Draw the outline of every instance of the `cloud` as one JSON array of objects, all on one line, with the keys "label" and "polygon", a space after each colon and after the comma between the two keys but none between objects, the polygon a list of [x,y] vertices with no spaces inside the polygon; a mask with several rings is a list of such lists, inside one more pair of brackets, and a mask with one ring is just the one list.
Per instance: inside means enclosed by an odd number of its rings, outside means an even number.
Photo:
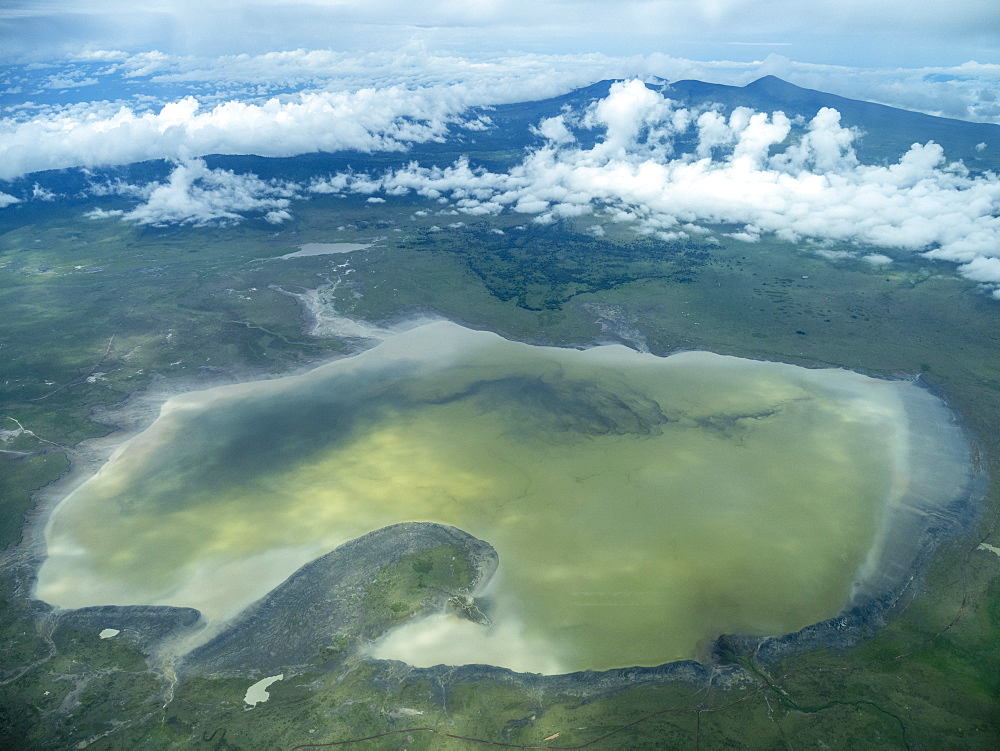
[{"label": "cloud", "polygon": [[56,89],[65,89],[82,87],[94,85],[98,83],[98,79],[93,77],[78,79],[67,76],[53,75],[47,79],[45,83],[43,84],[45,88]]},{"label": "cloud", "polygon": [[[621,58],[597,54],[554,55],[550,54],[462,55],[412,47],[359,54],[318,49],[206,58],[147,52],[122,57],[123,53],[91,51],[40,75],[29,64],[20,68],[29,92],[49,81],[77,85],[77,95],[86,91],[82,83],[100,79],[102,92],[119,91],[123,99],[57,103],[29,101],[30,93],[10,100],[0,121],[0,179],[10,180],[34,171],[72,167],[98,167],[158,158],[181,159],[217,153],[280,156],[332,150],[397,151],[468,129],[470,137],[489,124],[482,114],[469,114],[469,108],[543,99],[559,95],[601,79],[661,77],[670,80],[690,78],[741,85],[772,72],[800,85],[954,117],[1000,122],[1000,105],[991,94],[1000,84],[1000,65],[969,63],[951,67],[873,70],[799,63],[775,55],[758,62],[696,62],[659,53]],[[652,126],[662,136],[666,122],[635,123],[640,129]],[[615,112],[593,113],[597,119],[615,117]],[[671,113],[649,113],[649,117],[672,117]],[[557,120],[538,127],[559,128]]]},{"label": "cloud", "polygon": [[[438,52],[417,45],[360,54],[319,49],[208,58],[161,53],[88,52],[61,66],[21,66],[34,83],[108,76],[141,93],[130,102],[87,102],[58,105],[12,104],[0,124],[0,180],[45,169],[106,166],[162,157],[178,161],[168,182],[155,186],[104,186],[143,201],[126,218],[145,223],[232,221],[254,213],[273,223],[288,221],[290,202],[313,193],[350,191],[374,198],[411,192],[448,201],[468,215],[517,211],[545,223],[598,210],[609,220],[634,222],[639,230],[674,238],[700,224],[726,222],[740,226],[732,235],[750,241],[772,234],[791,240],[821,238],[908,250],[956,263],[969,279],[999,285],[982,259],[997,254],[997,178],[969,176],[934,144],[918,144],[893,165],[860,165],[852,147],[857,134],[841,125],[837,110],[826,108],[802,123],[777,112],[688,110],[633,80],[615,86],[611,95],[591,108],[540,121],[534,131],[546,143],[505,174],[476,170],[465,159],[437,169],[414,164],[389,175],[348,174],[320,177],[302,186],[269,184],[253,176],[208,170],[197,157],[212,153],[286,155],[343,149],[405,151],[411,144],[443,140],[455,131],[470,139],[490,123],[471,107],[551,97],[601,78],[625,76],[704,79],[741,85],[769,71],[806,86],[975,119],[1000,118],[995,90],[1000,81],[1000,65],[975,63],[912,69],[864,69],[801,63],[776,55],[756,62],[696,62],[659,53],[627,57],[592,54],[462,54]],[[200,92],[176,100],[162,94],[180,87]],[[583,147],[577,136],[586,131],[600,136],[593,147]],[[739,14],[736,5],[720,3],[720,18]]]},{"label": "cloud", "polygon": [[57,196],[53,191],[47,189],[36,183],[32,189],[32,198],[35,200],[50,201],[54,201]]},{"label": "cloud", "polygon": [[206,110],[191,95],[163,107],[159,112],[139,115],[123,106],[114,115],[97,119],[64,117],[18,123],[4,122],[0,135],[0,179],[10,179],[30,172],[76,166],[96,167],[160,158],[183,158],[221,152],[282,156],[320,151],[359,150],[365,152],[403,150],[408,143],[441,139],[464,106],[446,91],[406,90],[394,87],[380,90],[366,89],[350,93],[308,93],[287,101],[271,99],[260,105],[228,102]]},{"label": "cloud", "polygon": [[893,259],[887,255],[881,254],[869,254],[862,257],[861,260],[874,266],[884,266],[892,263]]},{"label": "cloud", "polygon": [[88,49],[75,54],[74,58],[78,60],[92,62],[96,61],[101,62],[118,62],[123,61],[129,58],[129,54],[121,50],[100,50]]},{"label": "cloud", "polygon": [[269,211],[265,214],[264,218],[268,223],[277,225],[289,220],[292,219],[292,214],[286,210],[281,209],[279,210],[275,210]]},{"label": "cloud", "polygon": [[[546,98],[562,94],[608,75],[622,76],[635,65],[591,55],[571,59],[533,55],[488,60],[409,52],[356,56],[331,51],[297,51],[256,56],[237,56],[211,60],[171,56],[155,52],[134,55],[117,65],[115,76],[127,91],[201,89],[206,81],[210,91],[161,101],[154,97],[57,105],[26,102],[8,107],[0,124],[0,179],[12,179],[36,171],[74,167],[100,167],[152,159],[181,159],[217,153],[285,156],[322,151],[402,151],[412,144],[444,139],[452,126],[475,132],[489,127],[489,118],[481,113],[463,117],[468,108]],[[287,88],[295,89],[290,93],[270,94]]]},{"label": "cloud", "polygon": [[305,47],[368,51],[409,44],[437,48],[544,51],[565,53],[594,52],[621,55],[644,54],[680,47],[706,59],[719,59],[722,51],[754,50],[773,44],[812,60],[869,66],[879,59],[897,66],[915,58],[965,59],[976,52],[995,54],[1000,26],[1000,11],[993,0],[953,0],[944,13],[938,4],[908,0],[814,0],[808,3],[787,0],[623,0],[614,4],[592,0],[554,0],[545,4],[523,0],[494,0],[462,3],[451,0],[429,0],[416,4],[402,0],[275,0],[196,2],[189,0],[163,0],[150,4],[111,0],[95,3],[82,0],[8,0],[0,11],[0,28],[8,55],[29,57],[70,50],[159,49],[175,54],[232,55]]},{"label": "cloud", "polygon": [[105,210],[100,208],[96,208],[84,214],[85,217],[95,220],[120,217],[124,215],[124,210]]},{"label": "cloud", "polygon": [[0,208],[4,208],[13,204],[20,202],[20,199],[6,193],[0,192]]},{"label": "cloud", "polygon": [[[484,93],[477,104],[497,104],[555,96],[601,79],[658,76],[668,80],[695,79],[742,86],[765,75],[775,75],[802,86],[951,117],[998,121],[996,89],[1000,79],[1000,65],[972,62],[955,65],[904,67],[857,66],[808,63],[773,53],[761,59],[734,61],[723,58],[701,61],[663,53],[661,45],[651,54],[622,56],[594,53],[475,53],[466,45],[463,53],[414,45],[360,53],[323,49],[297,49],[253,55],[243,54],[208,58],[144,52],[124,57],[115,70],[133,84],[147,77],[151,83],[208,84],[233,96],[260,88],[290,91],[314,89],[348,91],[368,87],[400,86],[409,88],[461,83]],[[103,53],[89,53],[88,60]],[[106,53],[113,58],[121,53]]]},{"label": "cloud", "polygon": [[[738,224],[730,236],[751,243],[769,234],[791,241],[816,239],[914,251],[928,258],[954,262],[965,277],[989,285],[1000,285],[1000,179],[990,174],[974,177],[960,164],[948,163],[940,145],[916,143],[896,164],[860,165],[852,147],[857,134],[841,125],[838,111],[824,107],[806,122],[793,122],[781,112],[766,113],[738,107],[726,117],[715,111],[689,111],[635,80],[614,84],[608,96],[584,110],[542,120],[534,130],[546,142],[508,172],[489,172],[461,159],[446,167],[428,167],[415,163],[383,175],[344,173],[315,179],[304,185],[264,181],[254,175],[209,169],[200,158],[180,159],[166,182],[145,186],[110,184],[93,186],[94,195],[117,193],[143,201],[121,218],[142,224],[234,222],[254,213],[274,224],[290,220],[290,203],[312,194],[350,192],[367,196],[373,204],[388,196],[412,193],[451,203],[458,211],[471,216],[507,212],[530,214],[540,224],[596,212],[608,221],[632,222],[639,231],[671,239],[698,232],[697,225]],[[197,127],[198,108],[194,101],[183,101],[150,119],[164,133],[190,134],[226,117],[213,110]],[[585,148],[576,136],[588,130],[598,134],[595,145]],[[861,259],[878,266],[892,261],[885,254],[869,253]],[[399,109],[384,109],[380,122],[391,122]],[[680,142],[693,142],[685,153]]]},{"label": "cloud", "polygon": [[[170,224],[188,224],[200,226],[212,223],[233,223],[241,221],[246,213],[259,213],[268,223],[279,224],[292,218],[287,209],[292,198],[298,195],[296,188],[290,185],[264,181],[253,175],[240,175],[221,169],[210,170],[202,159],[191,159],[177,164],[166,182],[153,184],[138,192],[134,186],[121,186],[121,192],[134,194],[140,192],[145,193],[145,202],[133,210],[120,214],[123,220],[143,225],[162,226]],[[98,209],[87,214],[92,218],[109,217],[119,212],[103,212]]]},{"label": "cloud", "polygon": [[[613,84],[609,96],[583,113],[568,113],[554,122],[543,122],[536,130],[552,138],[505,174],[472,168],[466,159],[445,167],[424,167],[414,163],[381,176],[337,174],[326,183],[350,192],[398,194],[412,192],[431,198],[447,198],[460,211],[471,215],[510,212],[532,214],[543,223],[596,211],[611,221],[633,221],[639,230],[671,239],[686,234],[688,224],[736,224],[742,227],[730,236],[753,243],[767,233],[789,241],[819,239],[918,252],[927,258],[959,264],[959,272],[974,281],[1000,285],[1000,180],[993,174],[973,177],[960,163],[948,163],[939,144],[916,144],[894,165],[860,165],[853,151],[854,132],[840,125],[839,112],[825,107],[806,123],[796,125],[780,112],[764,113],[738,107],[727,118],[715,112],[692,113],[678,107],[636,80]],[[594,147],[584,149],[566,125],[575,118],[581,128],[604,131]],[[674,154],[677,135],[696,135],[692,153]],[[882,264],[892,260],[881,254],[869,254],[865,261]]]}]

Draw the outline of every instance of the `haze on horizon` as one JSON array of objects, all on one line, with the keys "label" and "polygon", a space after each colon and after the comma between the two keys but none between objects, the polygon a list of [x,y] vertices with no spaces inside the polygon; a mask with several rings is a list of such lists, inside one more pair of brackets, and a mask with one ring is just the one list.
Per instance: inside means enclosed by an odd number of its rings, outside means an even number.
[{"label": "haze on horizon", "polygon": [[560,0],[535,4],[520,0],[435,0],[415,6],[400,0],[361,2],[349,0],[229,0],[208,4],[185,0],[161,0],[140,6],[120,0],[97,4],[75,0],[12,0],[0,12],[0,32],[6,39],[6,57],[52,56],[89,49],[158,50],[172,54],[207,56],[260,53],[301,48],[335,49],[359,52],[410,46],[411,51],[446,49],[499,53],[515,50],[548,54],[600,53],[618,56],[663,53],[696,60],[755,60],[775,52],[803,62],[854,67],[921,67],[929,65],[955,65],[971,60],[995,64],[1000,47],[1000,7],[988,0],[957,0],[944,7],[928,0],[885,0],[875,3],[858,0],[819,0],[806,4],[784,0],[660,0],[609,4],[595,0]]},{"label": "haze on horizon", "polygon": [[[435,0],[415,6],[396,0],[265,0],[200,3],[189,0],[164,0],[139,6],[120,0],[97,4],[74,0],[13,0],[0,7],[0,64],[105,61],[110,69],[124,63],[137,84],[144,72],[169,76],[196,69],[201,80],[249,75],[264,84],[295,69],[295,53],[317,52],[297,72],[322,85],[338,80],[379,87],[399,83],[408,86],[496,77],[498,66],[524,96],[504,101],[525,101],[542,93],[529,74],[563,90],[604,78],[653,75],[740,84],[773,73],[800,85],[916,109],[937,109],[956,117],[998,118],[994,88],[1000,71],[1000,6],[987,0],[957,0],[945,8],[928,0],[867,2],[860,0],[819,0],[809,3],[754,0],[633,0],[612,4],[589,0],[528,3],[523,0]],[[97,79],[73,76],[71,71],[52,84],[72,88]],[[14,104],[20,97],[15,84],[3,91]]]}]

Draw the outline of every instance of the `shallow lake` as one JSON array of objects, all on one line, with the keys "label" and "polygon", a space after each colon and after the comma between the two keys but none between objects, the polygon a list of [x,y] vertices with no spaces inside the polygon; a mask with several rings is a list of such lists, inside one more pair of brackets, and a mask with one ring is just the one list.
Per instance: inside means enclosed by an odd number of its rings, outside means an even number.
[{"label": "shallow lake", "polygon": [[969,451],[940,401],[910,382],[873,379],[844,370],[817,370],[695,352],[662,358],[614,345],[578,350],[531,346],[439,321],[396,336],[377,347],[298,376],[207,390],[170,399],[153,426],[121,447],[102,469],[59,504],[47,526],[48,557],[40,570],[37,596],[63,608],[108,604],[170,604],[196,607],[216,623],[258,598],[306,562],[368,531],[400,521],[433,521],[455,525],[495,546],[501,566],[487,593],[495,624],[491,629],[441,615],[403,628],[378,645],[375,653],[416,663],[484,662],[543,672],[658,664],[695,655],[698,643],[722,633],[782,634],[834,615],[847,604],[853,587],[875,563],[894,505],[936,502],[963,484]]}]

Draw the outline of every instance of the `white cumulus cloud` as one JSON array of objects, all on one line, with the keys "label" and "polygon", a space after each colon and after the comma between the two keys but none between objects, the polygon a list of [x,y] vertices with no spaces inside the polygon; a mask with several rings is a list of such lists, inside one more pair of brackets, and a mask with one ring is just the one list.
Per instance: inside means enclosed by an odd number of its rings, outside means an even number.
[{"label": "white cumulus cloud", "polygon": [[[856,134],[841,125],[838,112],[825,107],[793,135],[793,123],[782,112],[762,113],[739,107],[727,118],[715,112],[693,113],[679,108],[638,81],[613,84],[610,95],[577,118],[585,126],[602,130],[604,135],[593,148],[583,148],[570,134],[564,121],[543,123],[537,130],[551,139],[506,174],[472,168],[465,159],[445,168],[414,165],[381,176],[335,175],[326,184],[366,194],[415,192],[430,198],[447,198],[461,211],[470,214],[510,212],[533,214],[542,223],[597,210],[616,221],[633,221],[642,230],[672,238],[688,231],[684,225],[725,223],[743,226],[733,236],[752,243],[767,232],[794,242],[807,238],[865,244],[921,253],[928,258],[953,262],[967,279],[1000,285],[1000,180],[995,175],[973,176],[959,163],[948,163],[939,144],[915,144],[896,164],[859,165],[851,145]],[[694,153],[672,155],[674,136],[692,130],[698,135]],[[887,263],[890,257],[871,253],[868,263]]]},{"label": "white cumulus cloud", "polygon": [[[326,150],[405,150],[410,144],[443,138],[449,127],[472,136],[491,122],[487,116],[465,114],[472,107],[546,99],[602,79],[636,78],[693,79],[740,85],[772,73],[799,85],[893,105],[967,119],[1000,122],[1000,103],[995,92],[1000,84],[1000,64],[972,63],[946,67],[872,69],[802,63],[771,55],[762,60],[698,62],[661,53],[620,57],[603,54],[461,54],[410,47],[361,54],[327,50],[300,50],[208,58],[152,53],[89,52],[55,65],[48,81],[67,86],[93,81],[96,74],[124,99],[33,103],[28,95],[14,99],[3,109],[0,124],[0,181],[40,170],[111,165],[158,158],[180,159],[216,153],[282,156]],[[667,123],[647,119],[673,116],[653,101],[646,121],[633,121],[640,130],[654,125],[661,136]],[[591,115],[609,126],[618,113],[609,110]],[[707,149],[712,120],[700,122]],[[77,66],[86,64],[93,75],[85,75]],[[683,122],[670,122],[670,127],[684,129]],[[540,127],[558,128],[557,121]]]},{"label": "white cumulus cloud", "polygon": [[884,254],[869,254],[862,257],[861,260],[874,266],[885,266],[890,264],[894,261],[892,258]]},{"label": "white cumulus cloud", "polygon": [[[269,223],[278,224],[291,218],[287,208],[297,193],[294,186],[264,181],[253,175],[240,175],[221,169],[210,170],[202,159],[192,159],[177,164],[166,182],[153,184],[145,188],[146,199],[141,205],[121,215],[123,220],[145,225],[162,226],[170,224],[188,224],[199,226],[218,222],[227,223],[241,221],[248,212],[262,214]],[[115,212],[95,212],[88,214],[94,218],[110,216]],[[127,188],[121,192],[133,192]]]},{"label": "white cumulus cloud", "polygon": [[192,95],[166,105],[157,112],[138,113],[124,105],[111,116],[85,117],[64,116],[20,122],[6,120],[0,123],[0,179],[10,179],[31,172],[77,166],[94,167],[162,158],[183,158],[218,153],[235,153],[282,156],[320,151],[355,150],[367,151],[402,150],[410,143],[440,139],[465,106],[460,96],[449,96],[449,90],[409,90],[393,87],[385,89],[363,89],[355,92],[305,93],[285,101],[273,98],[259,105],[232,101],[205,109]]}]

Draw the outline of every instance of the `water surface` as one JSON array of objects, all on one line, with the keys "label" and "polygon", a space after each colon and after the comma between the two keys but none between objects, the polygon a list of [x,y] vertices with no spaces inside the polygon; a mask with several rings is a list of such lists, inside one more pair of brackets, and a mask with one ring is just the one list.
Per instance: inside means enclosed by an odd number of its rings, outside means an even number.
[{"label": "water surface", "polygon": [[[54,512],[47,530],[49,555],[39,574],[38,597],[64,607],[110,604],[166,604],[196,607],[216,622],[233,614],[311,559],[368,531],[403,520],[451,523],[495,546],[501,566],[491,591],[493,629],[442,616],[400,631],[379,647],[381,654],[421,662],[487,662],[546,672],[656,664],[693,656],[698,642],[724,632],[781,634],[834,615],[847,603],[853,586],[886,538],[887,510],[923,495],[952,492],[966,472],[961,438],[938,401],[911,383],[696,352],[662,358],[613,345],[582,351],[529,346],[440,321],[397,335],[374,349],[294,377],[198,392],[169,400],[154,425],[122,447],[98,474],[71,494]],[[917,418],[941,440],[923,441],[915,458],[909,428]],[[937,488],[912,487],[914,461]]]}]

